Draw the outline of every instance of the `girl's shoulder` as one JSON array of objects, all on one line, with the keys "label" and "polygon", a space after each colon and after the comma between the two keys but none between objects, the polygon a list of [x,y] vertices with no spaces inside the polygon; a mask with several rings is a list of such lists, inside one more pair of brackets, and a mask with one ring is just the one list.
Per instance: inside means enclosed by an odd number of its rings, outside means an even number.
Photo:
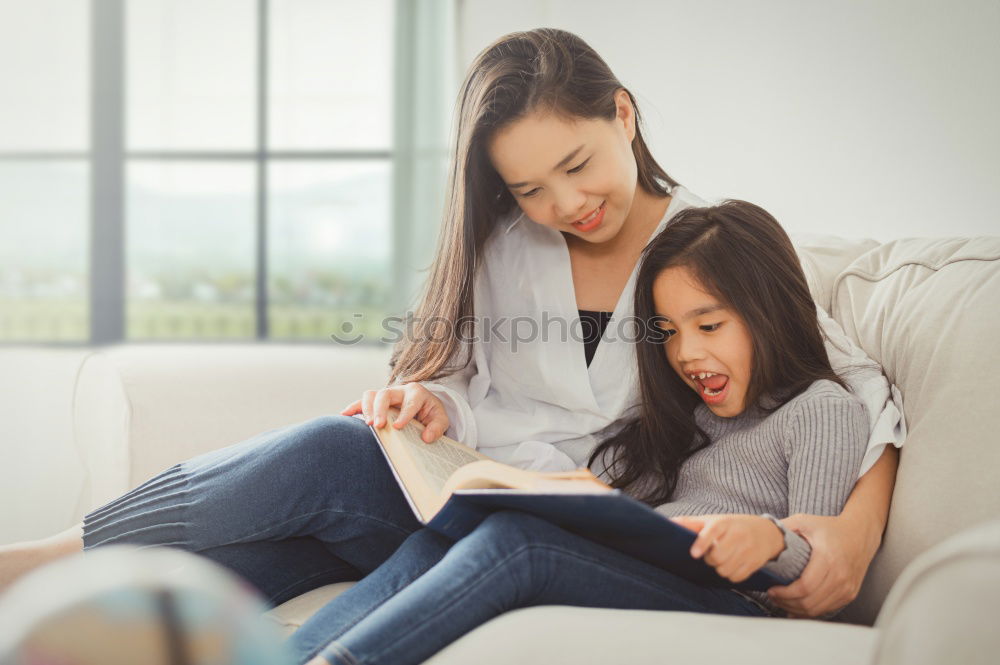
[{"label": "girl's shoulder", "polygon": [[811,384],[803,391],[785,403],[780,410],[790,409],[794,410],[810,407],[822,402],[837,402],[841,401],[856,404],[863,407],[862,401],[854,394],[841,385],[831,380],[825,379],[818,379]]},{"label": "girl's shoulder", "polygon": [[780,415],[781,419],[787,422],[797,419],[805,415],[812,417],[822,417],[826,414],[832,417],[856,419],[867,419],[866,407],[860,398],[836,382],[825,379],[819,379],[810,384],[808,388],[785,403],[771,415]]}]

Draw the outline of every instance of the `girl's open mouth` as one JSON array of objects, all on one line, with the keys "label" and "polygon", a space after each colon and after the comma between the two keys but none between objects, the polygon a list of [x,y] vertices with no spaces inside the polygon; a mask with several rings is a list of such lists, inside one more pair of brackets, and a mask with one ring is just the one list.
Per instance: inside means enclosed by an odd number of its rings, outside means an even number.
[{"label": "girl's open mouth", "polygon": [[718,404],[724,401],[728,393],[729,381],[729,377],[722,374],[711,374],[703,373],[691,377],[698,387],[699,396],[704,400],[706,404],[713,405]]}]

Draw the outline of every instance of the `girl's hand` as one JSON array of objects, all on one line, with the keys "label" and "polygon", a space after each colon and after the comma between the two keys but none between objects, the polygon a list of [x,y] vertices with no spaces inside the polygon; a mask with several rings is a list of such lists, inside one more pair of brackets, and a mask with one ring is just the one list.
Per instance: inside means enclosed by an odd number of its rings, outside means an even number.
[{"label": "girl's hand", "polygon": [[431,443],[440,437],[448,428],[450,423],[442,402],[422,385],[416,382],[412,382],[379,390],[367,390],[360,400],[354,402],[343,409],[340,415],[351,416],[362,412],[367,423],[378,428],[385,426],[389,407],[400,407],[399,414],[394,423],[395,429],[400,429],[414,417],[425,426],[422,435],[423,442]]},{"label": "girl's hand", "polygon": [[704,561],[715,568],[719,575],[735,583],[742,582],[768,562],[776,557],[784,548],[784,537],[779,528],[766,518],[755,515],[704,515],[700,516],[685,516],[670,518],[675,522],[699,534],[691,549],[691,556],[696,559],[704,555]]},{"label": "girl's hand", "polygon": [[786,586],[778,586],[768,589],[769,598],[792,616],[813,618],[840,609],[855,599],[859,591],[867,569],[879,546],[879,542],[870,542],[858,537],[858,528],[841,517],[832,517],[803,514],[796,514],[782,520],[786,527],[793,530],[809,542],[812,548],[809,562],[798,579]]}]

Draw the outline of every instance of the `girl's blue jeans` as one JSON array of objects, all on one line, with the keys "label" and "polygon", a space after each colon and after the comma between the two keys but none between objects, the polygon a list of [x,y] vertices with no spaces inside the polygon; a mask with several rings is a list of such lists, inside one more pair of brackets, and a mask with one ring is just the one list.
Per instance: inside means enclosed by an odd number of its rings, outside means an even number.
[{"label": "girl's blue jeans", "polygon": [[301,664],[318,655],[335,664],[420,663],[456,639],[505,611],[539,605],[572,605],[590,607],[671,610],[758,616],[769,615],[759,604],[731,590],[702,587],[523,513],[504,511],[488,517],[474,532],[456,543],[421,526],[412,513],[368,427],[359,418],[327,416],[259,434],[251,439],[183,461],[84,517],[84,549],[111,543],[177,547],[204,555],[245,577],[274,606],[321,585],[361,580],[318,611],[287,641]]}]

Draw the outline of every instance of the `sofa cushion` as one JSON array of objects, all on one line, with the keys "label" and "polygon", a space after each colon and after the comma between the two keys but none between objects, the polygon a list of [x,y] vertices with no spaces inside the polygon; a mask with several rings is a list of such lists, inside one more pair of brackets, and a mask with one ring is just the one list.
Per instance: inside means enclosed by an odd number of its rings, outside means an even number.
[{"label": "sofa cushion", "polygon": [[874,629],[820,621],[728,616],[698,613],[541,606],[506,613],[470,632],[427,660],[425,665],[505,665],[511,663],[522,665],[551,665],[555,663],[573,663],[577,665],[603,665],[609,663],[628,663],[632,665],[660,665],[664,663],[700,663],[716,665],[735,663],[742,665],[821,664],[868,663],[875,636]]},{"label": "sofa cushion", "polygon": [[[729,616],[686,612],[666,612],[555,606],[539,606],[505,613],[468,633],[426,661],[426,665],[508,665],[551,665],[558,662],[584,665],[627,662],[631,665],[659,665],[663,662],[755,665],[800,664],[804,653],[809,653],[808,663],[818,665],[868,662],[876,635],[872,628],[817,621]],[[310,616],[353,583],[342,583],[323,586],[289,601],[265,614],[288,636]]]},{"label": "sofa cushion", "polygon": [[888,591],[904,567],[922,552],[968,526],[1000,517],[1000,492],[996,492],[996,473],[1000,466],[1000,447],[995,443],[1000,421],[996,395],[1000,393],[1000,340],[1000,237],[902,239],[886,243],[857,258],[834,284],[831,314],[873,359],[882,365],[888,378],[902,393],[908,436],[903,448],[884,542],[868,574],[858,599],[840,616],[845,620],[872,623]]},{"label": "sofa cushion", "polygon": [[90,354],[79,371],[74,398],[74,438],[88,472],[89,491],[83,493],[76,519],[181,460],[237,442],[267,430],[327,414],[334,414],[361,395],[362,390],[383,386],[388,372],[389,347],[242,344],[238,345],[121,345]]},{"label": "sofa cushion", "polygon": [[356,582],[341,582],[318,587],[289,600],[266,612],[263,616],[277,627],[283,637],[288,637],[301,627],[304,622],[328,602],[351,587]]},{"label": "sofa cushion", "polygon": [[851,239],[819,234],[795,233],[789,235],[795,247],[812,295],[816,303],[826,311],[830,313],[834,282],[843,270],[861,255],[878,246],[878,242],[871,239]]}]

